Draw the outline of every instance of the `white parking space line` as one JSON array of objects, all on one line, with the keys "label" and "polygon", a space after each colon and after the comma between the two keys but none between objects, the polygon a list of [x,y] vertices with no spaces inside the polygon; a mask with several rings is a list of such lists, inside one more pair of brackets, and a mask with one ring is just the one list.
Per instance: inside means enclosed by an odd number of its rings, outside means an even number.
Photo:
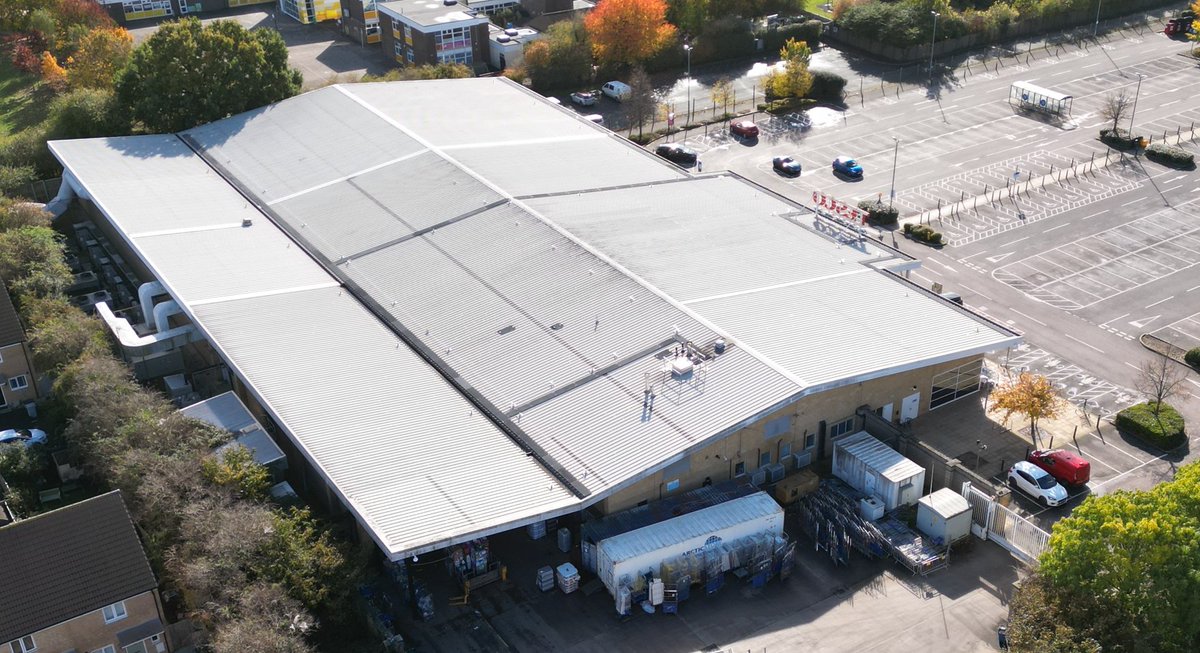
[{"label": "white parking space line", "polygon": [[[1150,460],[1142,462],[1137,466],[1121,473],[1098,484],[1095,488],[1100,488],[1129,474],[1139,470],[1149,464],[1163,459],[1170,454],[1164,453]],[[1113,447],[1117,450],[1130,455],[1119,448]],[[1135,457],[1129,456],[1136,460],[1140,460]]]},{"label": "white parking space line", "polygon": [[1186,292],[1191,292],[1197,289],[1200,289],[1200,285],[1199,285],[1188,289]]},{"label": "white parking space line", "polygon": [[980,292],[969,287],[964,284],[959,284],[962,288],[976,295],[978,295],[989,301],[994,301],[992,298]]},{"label": "white parking space line", "polygon": [[1001,247],[1007,247],[1013,245],[1014,245],[1029,238],[1030,237],[1026,236],[1015,240],[1008,243],[1000,246]]},{"label": "white parking space line", "polygon": [[1142,198],[1138,198],[1122,204],[1120,205],[1123,207],[1129,206],[1133,204],[1146,202],[1146,200]]},{"label": "white parking space line", "polygon": [[1102,354],[1104,353],[1104,351],[1084,341],[1074,337],[1069,334],[1064,333],[1063,335],[1068,338],[1079,343],[1084,345]]},{"label": "white parking space line", "polygon": [[1028,315],[1009,307],[1009,310],[1038,324],[1042,326],[1047,326],[1047,324]]},{"label": "white parking space line", "polygon": [[1147,309],[1167,301],[1174,298],[1174,295],[1155,302],[1144,307],[1144,308],[1148,308]]},{"label": "white parking space line", "polygon": [[1101,327],[1105,326],[1111,323],[1121,319],[1129,315],[1129,313],[1126,313],[1100,324]]},{"label": "white parking space line", "polygon": [[1111,209],[1105,209],[1103,210],[1092,214],[1085,217],[1081,218],[1082,222],[1087,220],[1109,212]]},{"label": "white parking space line", "polygon": [[1070,225],[1070,223],[1064,223],[1064,224],[1049,228],[1043,231],[1043,234],[1046,233],[1065,227]]}]

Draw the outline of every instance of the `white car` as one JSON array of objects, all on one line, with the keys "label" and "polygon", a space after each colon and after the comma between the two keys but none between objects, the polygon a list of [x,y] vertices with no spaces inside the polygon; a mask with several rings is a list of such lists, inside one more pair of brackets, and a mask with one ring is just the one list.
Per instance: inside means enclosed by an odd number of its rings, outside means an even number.
[{"label": "white car", "polygon": [[1058,506],[1065,502],[1068,497],[1067,491],[1047,472],[1031,463],[1024,461],[1014,463],[1008,474],[1008,484],[1011,488],[1018,489],[1037,500],[1041,505],[1052,506]]},{"label": "white car", "polygon": [[596,104],[600,95],[598,91],[584,91],[574,92],[570,94],[570,98],[573,103],[582,106],[592,106]]},{"label": "white car", "polygon": [[601,114],[590,114],[584,116],[583,115],[584,119],[599,125],[605,125],[604,118]]},{"label": "white car", "polygon": [[22,443],[27,447],[37,444],[44,444],[48,438],[44,430],[34,428],[32,429],[8,429],[0,432],[0,445],[12,443]]}]

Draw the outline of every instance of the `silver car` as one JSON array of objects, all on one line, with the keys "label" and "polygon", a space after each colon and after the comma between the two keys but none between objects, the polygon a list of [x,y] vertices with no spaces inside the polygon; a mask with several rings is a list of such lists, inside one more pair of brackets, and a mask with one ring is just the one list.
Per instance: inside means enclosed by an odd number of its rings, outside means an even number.
[{"label": "silver car", "polygon": [[1047,472],[1031,463],[1024,461],[1019,461],[1013,465],[1008,474],[1008,485],[1014,489],[1018,489],[1037,500],[1041,504],[1047,506],[1059,506],[1068,499],[1068,492]]}]

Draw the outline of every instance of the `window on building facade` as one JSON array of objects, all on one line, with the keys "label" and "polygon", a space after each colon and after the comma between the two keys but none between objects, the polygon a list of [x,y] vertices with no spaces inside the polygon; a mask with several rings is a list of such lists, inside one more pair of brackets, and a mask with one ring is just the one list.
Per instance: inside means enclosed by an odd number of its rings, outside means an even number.
[{"label": "window on building facade", "polygon": [[36,644],[32,635],[27,635],[11,642],[9,644],[13,653],[31,653],[37,650]]},{"label": "window on building facade", "polygon": [[171,0],[124,0],[122,3],[124,13],[127,19],[136,19],[170,15],[174,12]]},{"label": "window on building facade", "polygon": [[765,451],[760,453],[759,463],[759,467],[762,467],[771,464],[771,460],[772,456],[770,451]]},{"label": "window on building facade", "polygon": [[735,464],[734,471],[734,476],[739,476],[745,474],[745,462],[739,462]]},{"label": "window on building facade", "polygon": [[414,63],[415,59],[414,51],[410,46],[406,51],[406,61],[409,63]]},{"label": "window on building facade", "polygon": [[115,646],[110,644],[103,647],[92,652],[93,653],[116,653]]},{"label": "window on building facade", "polygon": [[764,436],[768,439],[780,436],[786,433],[790,430],[790,416],[785,416],[768,421],[764,426]]},{"label": "window on building facade", "polygon": [[123,619],[128,615],[123,601],[104,607],[102,610],[105,622],[106,623],[111,623]]},{"label": "window on building facade", "polygon": [[854,428],[855,420],[852,416],[830,427],[829,434],[829,438],[835,438],[850,432]]},{"label": "window on building facade", "polygon": [[783,459],[791,454],[791,442],[780,442],[780,459]]},{"label": "window on building facade", "polygon": [[9,379],[9,388],[15,391],[24,389],[28,387],[28,381],[26,375],[19,375]]},{"label": "window on building facade", "polygon": [[142,642],[137,642],[123,648],[123,653],[149,653],[149,652],[143,640]]},{"label": "window on building facade", "polygon": [[445,53],[440,53],[436,56],[439,63],[454,63],[468,65],[473,64],[473,56],[471,51],[459,51],[461,52]]},{"label": "window on building facade", "polygon": [[930,410],[976,392],[979,388],[982,366],[982,360],[980,359],[952,369],[934,376],[930,398]]},{"label": "window on building facade", "polygon": [[805,436],[805,441],[804,446],[805,450],[814,448],[815,446],[816,433],[807,433]]},{"label": "window on building facade", "polygon": [[470,27],[459,27],[440,31],[435,34],[435,50],[440,53],[456,50],[470,49],[472,44]]}]

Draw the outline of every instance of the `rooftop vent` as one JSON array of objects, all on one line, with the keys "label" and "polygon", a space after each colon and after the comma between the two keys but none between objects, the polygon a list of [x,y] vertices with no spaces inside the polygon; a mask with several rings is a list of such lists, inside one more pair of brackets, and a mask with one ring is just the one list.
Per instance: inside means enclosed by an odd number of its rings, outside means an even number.
[{"label": "rooftop vent", "polygon": [[724,353],[726,346],[726,341],[722,338],[718,338],[714,344],[714,352],[719,355]]},{"label": "rooftop vent", "polygon": [[511,41],[511,39],[508,35],[502,34],[496,37],[497,43],[507,43]]},{"label": "rooftop vent", "polygon": [[671,363],[671,372],[674,377],[684,377],[692,373],[694,366],[693,362],[688,357],[676,357]]},{"label": "rooftop vent", "polygon": [[551,330],[559,330],[563,328],[563,324],[561,323],[555,323],[550,326]]},{"label": "rooftop vent", "polygon": [[509,37],[516,37],[519,33],[517,29],[513,28],[508,28],[504,30],[504,34]]}]

